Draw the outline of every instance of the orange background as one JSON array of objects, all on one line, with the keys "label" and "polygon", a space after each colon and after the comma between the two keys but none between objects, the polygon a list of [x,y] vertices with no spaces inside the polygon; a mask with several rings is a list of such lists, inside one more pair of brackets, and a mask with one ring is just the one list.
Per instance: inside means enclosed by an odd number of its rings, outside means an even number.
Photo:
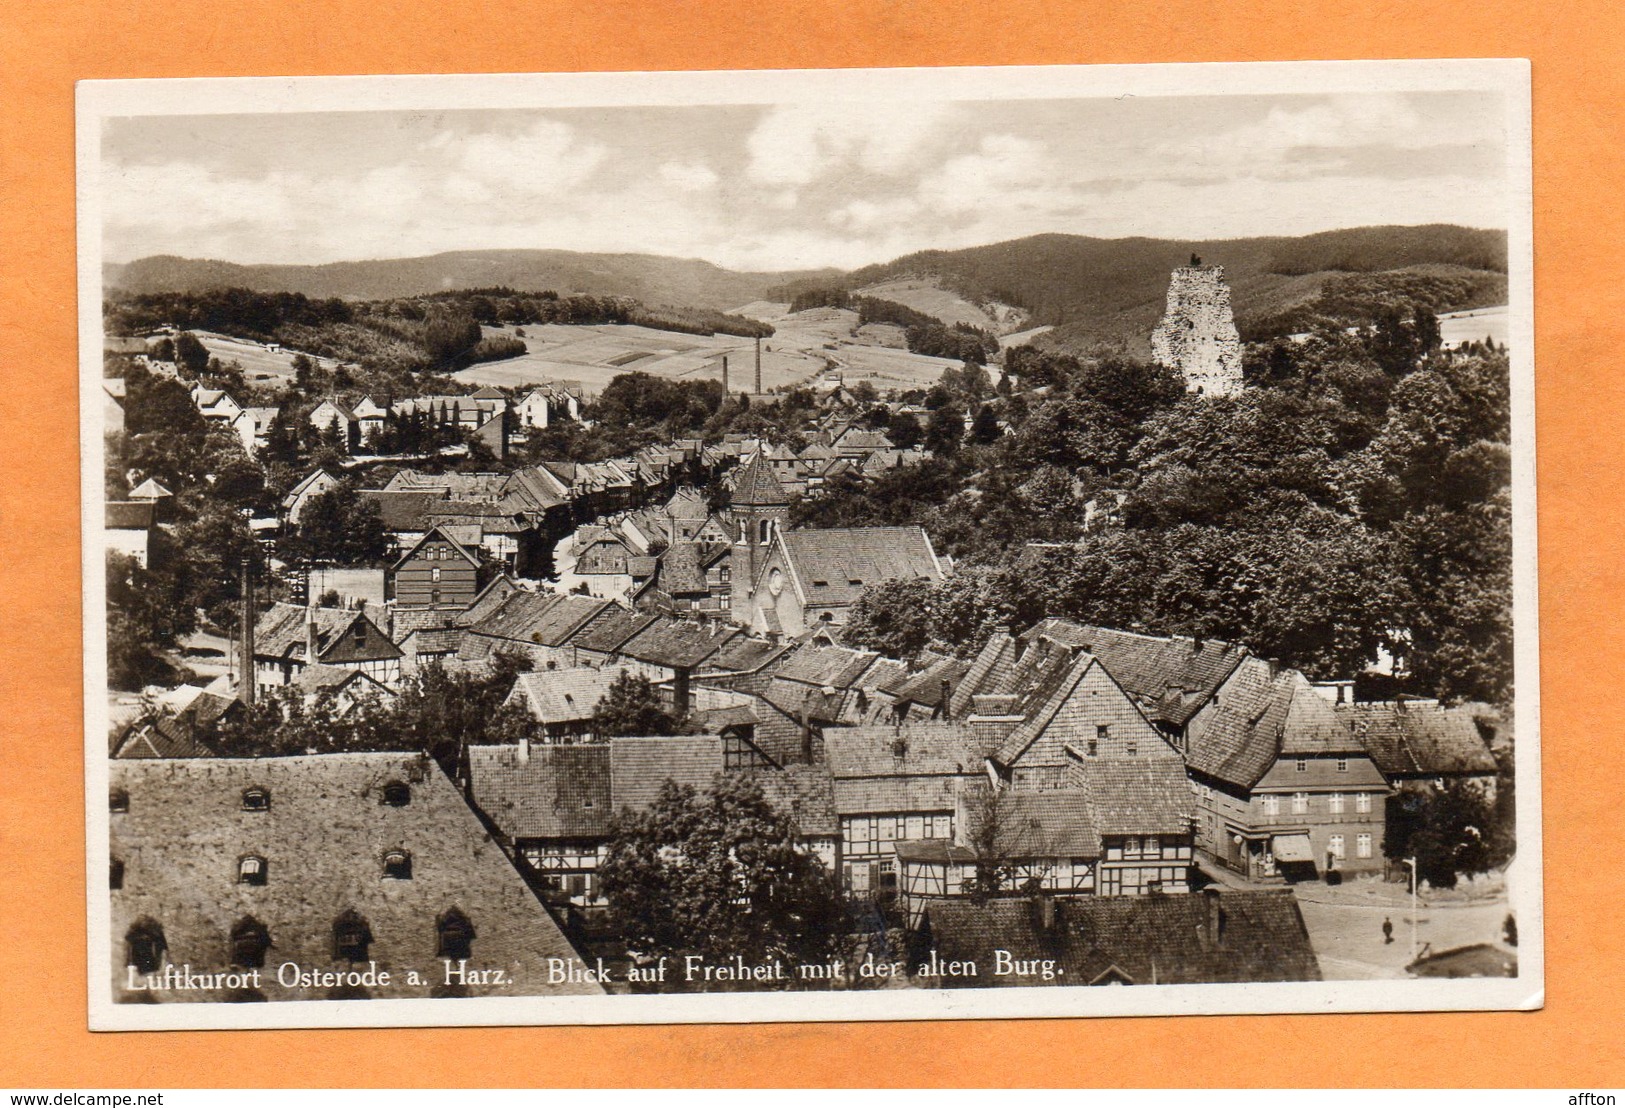
[{"label": "orange background", "polygon": [[[1211,1085],[1232,1086],[1619,1085],[1625,1020],[1625,959],[1619,954],[1625,887],[1617,868],[1625,763],[1619,708],[1622,497],[1619,421],[1625,398],[1618,329],[1625,283],[1611,263],[1623,241],[1625,8],[1615,0],[1322,3],[981,0],[692,0],[680,3],[393,0],[213,0],[97,0],[56,6],[12,4],[0,34],[0,170],[6,182],[0,213],[0,459],[0,1087],[103,1087],[608,1084]],[[1531,57],[1533,70],[1548,1007],[1543,1012],[876,1024],[98,1034],[86,1028],[72,82],[91,77],[763,68],[1452,57]]]}]

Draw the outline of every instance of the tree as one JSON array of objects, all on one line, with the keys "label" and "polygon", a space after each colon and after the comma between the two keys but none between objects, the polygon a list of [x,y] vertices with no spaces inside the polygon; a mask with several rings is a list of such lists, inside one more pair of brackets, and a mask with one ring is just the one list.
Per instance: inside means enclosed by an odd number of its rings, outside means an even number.
[{"label": "tree", "polygon": [[1459,876],[1487,872],[1496,862],[1492,849],[1495,815],[1492,805],[1481,786],[1471,782],[1451,781],[1442,788],[1405,790],[1390,798],[1383,848],[1386,857],[1396,860],[1415,857],[1418,877],[1436,888],[1454,888]]},{"label": "tree", "polygon": [[853,606],[842,634],[843,642],[857,648],[874,650],[889,658],[913,659],[931,642],[933,601],[936,589],[930,580],[921,578],[913,580],[888,580],[866,587]]},{"label": "tree", "polygon": [[962,411],[951,404],[946,404],[933,412],[925,432],[924,443],[925,448],[935,454],[950,455],[957,453],[962,442],[964,430]]},{"label": "tree", "polygon": [[998,441],[1002,434],[998,420],[989,406],[984,404],[979,408],[973,421],[969,436],[972,443],[980,445],[988,445]]},{"label": "tree", "polygon": [[[838,949],[844,935],[845,913],[833,873],[800,844],[795,820],[769,803],[753,775],[720,773],[705,794],[667,780],[652,806],[641,812],[623,810],[612,822],[608,847],[598,870],[613,925],[634,955],[672,958],[680,968],[685,955],[697,955],[711,963],[731,962],[736,957],[751,965],[783,964],[785,978],[749,986],[799,987],[796,965],[826,964]],[[702,981],[687,983],[679,971],[677,986],[708,990],[729,987]]]},{"label": "tree", "polygon": [[620,736],[660,736],[676,734],[678,721],[662,707],[661,700],[648,677],[622,670],[593,712],[592,733],[601,738]]},{"label": "tree", "polygon": [[174,353],[178,372],[182,377],[196,378],[208,369],[210,358],[208,350],[190,331],[179,333],[174,342]]},{"label": "tree", "polygon": [[353,482],[346,480],[311,498],[302,512],[296,534],[284,542],[283,555],[289,560],[347,565],[357,565],[377,561],[383,557],[386,546],[386,537],[376,503],[361,498]]}]

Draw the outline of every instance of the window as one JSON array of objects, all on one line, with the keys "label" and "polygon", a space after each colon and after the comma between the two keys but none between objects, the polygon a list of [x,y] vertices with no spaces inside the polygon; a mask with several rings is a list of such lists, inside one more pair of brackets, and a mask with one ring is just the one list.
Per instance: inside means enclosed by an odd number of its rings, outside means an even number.
[{"label": "window", "polygon": [[109,800],[111,813],[123,813],[129,811],[129,797],[127,791],[121,788],[111,789]]},{"label": "window", "polygon": [[251,855],[240,858],[238,864],[238,883],[254,886],[264,886],[267,882],[267,863],[262,857]]},{"label": "window", "polygon": [[1360,858],[1370,858],[1372,855],[1372,835],[1368,833],[1366,834],[1361,834],[1357,836],[1357,856]]},{"label": "window", "polygon": [[110,890],[118,890],[122,888],[124,880],[124,863],[118,859],[110,859]]},{"label": "window", "polygon": [[412,863],[410,854],[405,851],[395,850],[385,854],[383,860],[383,877],[387,879],[410,880],[412,876]]},{"label": "window", "polygon": [[126,963],[144,974],[156,972],[163,963],[167,945],[162,928],[157,922],[149,918],[142,918],[126,932]]},{"label": "window", "polygon": [[1087,743],[1086,753],[1088,757],[1096,757],[1098,754],[1098,744],[1097,740],[1091,739]]},{"label": "window", "polygon": [[373,938],[366,921],[351,908],[335,920],[333,930],[335,960],[346,960],[352,962],[359,962],[368,960],[368,949]]},{"label": "window", "polygon": [[1336,771],[1340,773],[1344,773],[1348,772],[1349,766],[1349,761],[1345,756],[1336,760]]},{"label": "window", "polygon": [[1334,793],[1329,796],[1328,800],[1329,812],[1332,814],[1342,814],[1344,811],[1345,798],[1342,794]]},{"label": "window", "polygon": [[1371,798],[1370,794],[1361,793],[1356,795],[1356,811],[1360,813],[1369,813],[1371,810]]},{"label": "window", "polygon": [[1273,816],[1279,815],[1280,808],[1279,803],[1279,797],[1275,795],[1268,795],[1263,798],[1264,810],[1266,815]]},{"label": "window", "polygon": [[1109,736],[1109,724],[1098,724],[1096,727],[1096,738],[1099,740],[1106,740]]},{"label": "window", "polygon": [[1308,764],[1306,758],[1298,758],[1296,761],[1296,772],[1306,772]]},{"label": "window", "polygon": [[[437,938],[436,953],[438,957],[459,960],[471,957],[471,945],[476,935],[475,929],[467,917],[454,906],[437,919]],[[580,891],[570,890],[573,895],[581,895]],[[585,881],[581,883],[584,892]]]},{"label": "window", "polygon": [[270,794],[265,788],[253,787],[243,791],[241,799],[241,806],[243,811],[267,811],[270,807]]},{"label": "window", "polygon": [[1149,855],[1156,855],[1160,854],[1160,843],[1158,837],[1152,836],[1145,839],[1145,852]]},{"label": "window", "polygon": [[1308,808],[1308,794],[1300,792],[1292,795],[1291,809],[1294,814],[1302,814],[1307,812]]},{"label": "window", "polygon": [[438,582],[441,578],[441,569],[439,566],[431,567],[431,581]]},{"label": "window", "polygon": [[263,968],[266,950],[272,945],[267,929],[262,923],[250,916],[242,919],[234,927],[230,935],[231,953],[231,965],[254,969]]},{"label": "window", "polygon": [[1331,835],[1328,841],[1328,852],[1335,860],[1342,860],[1345,856],[1345,845],[1344,836],[1340,835]]},{"label": "window", "polygon": [[384,786],[381,792],[381,802],[386,805],[394,807],[403,807],[409,805],[411,798],[411,789],[407,784],[397,781],[392,781]]}]

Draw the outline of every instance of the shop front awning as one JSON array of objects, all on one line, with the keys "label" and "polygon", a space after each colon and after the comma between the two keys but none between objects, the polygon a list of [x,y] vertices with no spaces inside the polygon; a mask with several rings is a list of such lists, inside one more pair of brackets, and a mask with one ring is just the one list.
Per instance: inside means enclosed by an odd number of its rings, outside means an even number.
[{"label": "shop front awning", "polygon": [[1307,834],[1272,835],[1271,842],[1271,851],[1277,863],[1289,863],[1312,862],[1313,856],[1311,844]]}]

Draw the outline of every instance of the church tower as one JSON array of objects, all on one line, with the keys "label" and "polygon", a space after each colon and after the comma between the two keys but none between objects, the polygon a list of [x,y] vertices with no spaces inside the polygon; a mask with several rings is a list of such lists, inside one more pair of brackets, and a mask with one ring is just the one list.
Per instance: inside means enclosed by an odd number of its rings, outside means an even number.
[{"label": "church tower", "polygon": [[733,546],[730,558],[732,613],[736,622],[749,623],[751,614],[749,607],[758,571],[766,560],[770,545],[787,520],[789,498],[775,475],[767,458],[764,444],[758,448],[750,462],[739,471],[730,500],[729,516],[733,530]]}]

